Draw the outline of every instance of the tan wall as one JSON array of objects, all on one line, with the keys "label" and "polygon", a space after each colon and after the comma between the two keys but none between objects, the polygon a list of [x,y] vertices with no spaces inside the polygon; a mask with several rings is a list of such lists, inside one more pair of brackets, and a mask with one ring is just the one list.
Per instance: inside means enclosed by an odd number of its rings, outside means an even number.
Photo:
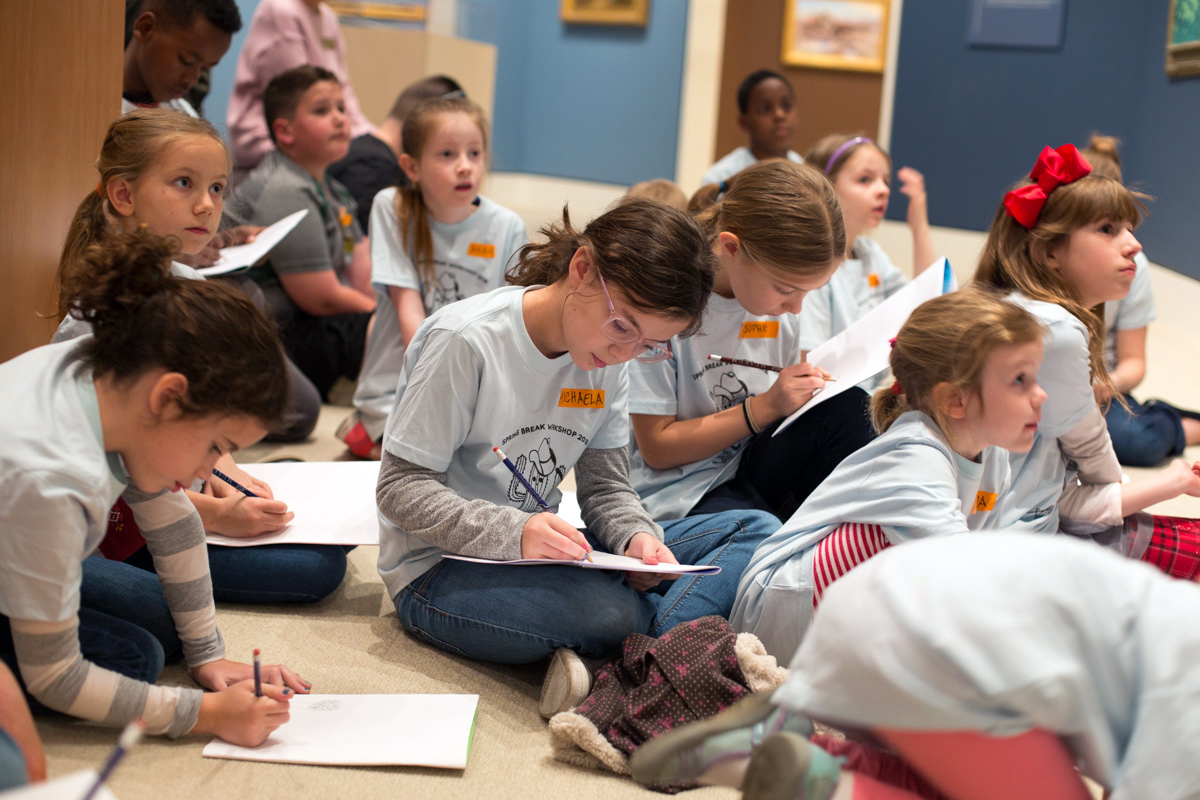
[{"label": "tan wall", "polygon": [[55,329],[52,322],[37,315],[53,312],[52,287],[64,236],[76,205],[97,179],[93,165],[108,124],[120,112],[123,3],[119,0],[2,0],[0,8],[0,146],[3,159],[0,174],[0,362],[47,342]]},{"label": "tan wall", "polygon": [[790,67],[784,66],[780,60],[785,0],[753,0],[753,2],[730,2],[727,7],[721,84],[714,161],[739,145],[746,145],[746,136],[737,125],[736,90],[745,76],[758,69],[771,69],[787,76],[796,90],[798,106],[798,123],[793,149],[803,154],[822,136],[836,132],[864,132],[871,137],[877,135],[882,87],[882,74]]}]

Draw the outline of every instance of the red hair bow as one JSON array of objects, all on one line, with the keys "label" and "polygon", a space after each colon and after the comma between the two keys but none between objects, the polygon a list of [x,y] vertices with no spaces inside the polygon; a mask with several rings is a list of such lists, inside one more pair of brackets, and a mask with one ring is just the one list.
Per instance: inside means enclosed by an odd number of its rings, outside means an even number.
[{"label": "red hair bow", "polygon": [[1007,213],[1026,229],[1031,229],[1035,226],[1049,194],[1060,185],[1072,183],[1093,171],[1090,163],[1081,155],[1073,144],[1066,144],[1056,149],[1045,146],[1029,176],[1034,184],[1020,187],[1007,193],[1003,202]]}]

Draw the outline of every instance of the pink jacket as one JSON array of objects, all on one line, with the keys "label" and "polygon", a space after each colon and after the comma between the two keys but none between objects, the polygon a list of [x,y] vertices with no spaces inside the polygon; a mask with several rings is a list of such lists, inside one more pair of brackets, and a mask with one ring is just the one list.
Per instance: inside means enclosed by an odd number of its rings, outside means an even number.
[{"label": "pink jacket", "polygon": [[273,147],[263,113],[262,98],[265,87],[274,76],[288,69],[305,64],[321,65],[333,72],[342,84],[352,137],[372,131],[374,126],[363,115],[350,82],[345,60],[345,45],[335,13],[322,1],[315,13],[301,0],[261,0],[255,12],[239,56],[234,85],[228,106],[227,124],[235,160],[240,167],[251,168]]}]

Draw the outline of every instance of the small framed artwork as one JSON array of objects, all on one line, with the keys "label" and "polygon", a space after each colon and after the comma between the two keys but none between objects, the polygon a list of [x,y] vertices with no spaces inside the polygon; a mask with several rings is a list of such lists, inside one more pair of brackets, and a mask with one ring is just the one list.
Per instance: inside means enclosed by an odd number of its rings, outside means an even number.
[{"label": "small framed artwork", "polygon": [[1169,15],[1165,60],[1166,73],[1172,77],[1179,77],[1200,75],[1200,0],[1172,0]]},{"label": "small framed artwork", "polygon": [[647,25],[650,0],[561,0],[560,14],[563,22],[571,24],[612,25],[643,27]]},{"label": "small framed artwork", "polygon": [[788,65],[871,72],[880,72],[884,70],[890,0],[786,0],[782,53],[781,60]]}]

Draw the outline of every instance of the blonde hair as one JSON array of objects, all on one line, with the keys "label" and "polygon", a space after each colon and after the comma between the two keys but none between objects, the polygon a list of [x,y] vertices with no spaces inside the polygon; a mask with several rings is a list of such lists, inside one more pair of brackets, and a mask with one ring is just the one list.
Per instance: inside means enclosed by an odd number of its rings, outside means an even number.
[{"label": "blonde hair", "polygon": [[[1017,291],[1032,299],[1052,303],[1063,307],[1083,323],[1089,335],[1088,347],[1091,379],[1101,381],[1123,405],[1125,401],[1115,389],[1106,367],[1103,350],[1105,335],[1102,305],[1091,310],[1083,305],[1076,290],[1048,262],[1049,255],[1076,230],[1106,219],[1136,227],[1140,223],[1148,195],[1128,189],[1117,180],[1093,172],[1071,183],[1061,185],[1051,191],[1033,229],[1027,229],[1008,213],[1002,200],[994,215],[973,280],[1005,292]],[[1032,184],[1031,180],[1023,179],[1014,188]]]},{"label": "blonde hair", "polygon": [[726,182],[724,196],[700,211],[696,219],[708,232],[710,243],[723,231],[737,236],[747,256],[757,263],[788,274],[806,277],[820,276],[842,260],[846,247],[846,236],[838,196],[829,180],[816,169],[784,160],[761,161],[742,170]]},{"label": "blonde hair", "polygon": [[688,199],[681,189],[672,181],[662,178],[635,183],[626,193],[625,197],[641,197],[665,204],[684,211],[688,210]]},{"label": "blonde hair", "polygon": [[95,166],[100,175],[100,181],[96,189],[88,193],[78,207],[70,225],[61,256],[56,282],[59,288],[57,319],[61,320],[67,313],[67,301],[62,288],[63,271],[70,265],[78,262],[88,247],[120,230],[119,219],[107,196],[106,189],[110,182],[119,178],[134,182],[157,161],[166,146],[191,136],[206,137],[220,144],[231,168],[232,160],[225,142],[211,123],[169,109],[153,108],[135,110],[115,120],[109,127]]},{"label": "blonde hair", "polygon": [[[433,260],[433,241],[428,212],[419,184],[414,182],[410,185],[397,187],[395,208],[402,246],[407,250],[421,280],[427,286],[436,282],[436,270]],[[456,113],[466,114],[476,125],[482,136],[485,158],[489,148],[489,138],[486,117],[479,106],[465,97],[442,98],[424,101],[415,106],[404,121],[401,136],[401,152],[418,161],[439,116]]]},{"label": "blonde hair", "polygon": [[[825,173],[831,181],[836,181],[837,176],[852,155],[864,147],[872,147],[882,154],[890,162],[890,155],[876,143],[860,134],[845,134],[835,133],[822,138],[815,144],[804,157],[806,163]],[[836,159],[832,164],[828,163],[838,149],[855,139],[862,137],[863,141],[853,144],[838,154]]]},{"label": "blonde hair", "polygon": [[919,410],[932,418],[949,439],[948,420],[936,400],[934,388],[943,382],[963,392],[980,393],[982,374],[988,357],[997,347],[1043,341],[1044,328],[1033,314],[986,289],[972,287],[927,301],[913,311],[897,335],[890,356],[890,365],[896,381],[894,385],[877,390],[871,401],[872,424],[881,435],[906,411]]},{"label": "blonde hair", "polygon": [[715,260],[703,230],[683,211],[643,198],[623,198],[581,230],[574,228],[565,205],[561,221],[541,228],[542,243],[525,245],[520,251],[518,263],[505,275],[509,284],[524,286],[549,285],[565,277],[572,259],[579,248],[587,248],[609,288],[619,287],[636,309],[662,317],[688,320],[688,326],[681,335],[691,335],[698,330],[714,282]]},{"label": "blonde hair", "polygon": [[1123,182],[1121,161],[1118,150],[1121,140],[1115,137],[1093,133],[1087,147],[1080,151],[1087,161],[1092,165],[1094,173]]}]

